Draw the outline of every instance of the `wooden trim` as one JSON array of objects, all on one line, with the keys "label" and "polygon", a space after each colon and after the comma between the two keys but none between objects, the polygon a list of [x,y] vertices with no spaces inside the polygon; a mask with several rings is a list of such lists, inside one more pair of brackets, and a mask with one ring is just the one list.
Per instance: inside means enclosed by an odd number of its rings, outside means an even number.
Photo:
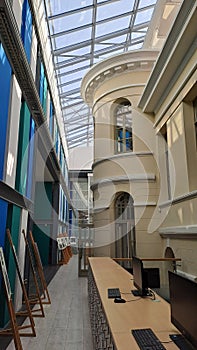
[{"label": "wooden trim", "polygon": [[[143,261],[181,261],[181,258],[144,258],[138,257]],[[132,261],[132,258],[111,258],[115,261]]]}]

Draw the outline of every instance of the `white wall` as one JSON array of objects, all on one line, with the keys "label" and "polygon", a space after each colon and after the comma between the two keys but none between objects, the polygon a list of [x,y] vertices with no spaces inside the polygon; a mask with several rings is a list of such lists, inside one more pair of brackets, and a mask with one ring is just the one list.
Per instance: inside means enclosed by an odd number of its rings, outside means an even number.
[{"label": "white wall", "polygon": [[69,170],[77,170],[90,169],[91,171],[93,159],[93,146],[88,146],[90,147],[79,147],[69,150],[69,159],[68,166]]},{"label": "white wall", "polygon": [[12,77],[11,87],[10,112],[10,116],[8,128],[7,133],[7,142],[6,157],[4,157],[8,160],[5,162],[4,175],[4,179],[6,183],[10,186],[14,188],[15,186],[15,180],[17,160],[18,143],[19,125],[20,118],[21,98],[21,91],[14,75]]}]

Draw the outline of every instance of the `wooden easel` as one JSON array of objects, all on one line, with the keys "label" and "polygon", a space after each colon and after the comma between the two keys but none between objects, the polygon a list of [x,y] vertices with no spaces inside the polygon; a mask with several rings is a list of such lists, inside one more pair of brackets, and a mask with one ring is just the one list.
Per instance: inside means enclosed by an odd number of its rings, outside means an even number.
[{"label": "wooden easel", "polygon": [[41,282],[43,293],[42,303],[45,304],[51,304],[51,302],[49,294],[45,277],[43,269],[43,267],[39,252],[37,244],[34,240],[34,238],[32,233],[30,230],[29,235],[32,246],[33,254],[34,252],[35,261],[37,268],[38,274]]},{"label": "wooden easel", "polygon": [[59,234],[57,238],[58,248],[61,253],[61,260],[59,260],[59,264],[67,264],[72,256],[72,251],[70,245],[68,245],[68,241],[67,240],[68,236],[67,233],[62,233],[64,234]]},{"label": "wooden easel", "polygon": [[[11,234],[9,229],[6,230],[7,235],[10,245],[13,255],[15,263],[18,276],[20,284],[22,289],[24,300],[25,305],[27,310],[16,312],[16,316],[26,316],[29,318],[30,324],[28,325],[22,326],[18,326],[19,329],[31,328],[32,332],[30,333],[20,333],[21,336],[36,336],[35,328],[35,324],[33,318],[31,310],[30,305],[27,294],[24,282],[22,278],[22,274],[21,273],[17,255],[16,252],[15,247],[12,240]],[[5,334],[9,334],[7,329],[7,333]]]},{"label": "wooden easel", "polygon": [[7,333],[7,330],[4,330],[0,331],[0,335],[5,336],[9,335],[7,334],[12,334],[13,336],[15,346],[16,350],[23,350],[19,333],[19,328],[17,324],[16,317],[12,300],[11,295],[11,291],[9,279],[8,277],[7,270],[6,266],[2,247],[0,247],[0,265],[5,292],[6,300],[9,313],[10,317],[11,329],[9,329],[9,333]]},{"label": "wooden easel", "polygon": [[[34,266],[32,254],[30,248],[29,243],[25,234],[25,232],[26,231],[22,230],[26,246],[27,253],[29,257],[30,266],[32,271],[32,274],[36,291],[36,295],[29,297],[29,303],[32,304],[39,304],[40,307],[36,309],[32,309],[33,318],[34,317],[45,317],[43,305],[41,298],[39,286],[37,278],[36,273]],[[36,313],[37,311],[41,313]]]}]

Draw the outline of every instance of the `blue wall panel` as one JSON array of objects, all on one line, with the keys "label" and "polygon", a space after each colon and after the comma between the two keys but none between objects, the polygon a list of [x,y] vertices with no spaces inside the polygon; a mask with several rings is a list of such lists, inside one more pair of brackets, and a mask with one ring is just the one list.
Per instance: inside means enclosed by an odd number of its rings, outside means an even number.
[{"label": "blue wall panel", "polygon": [[6,141],[7,129],[8,113],[9,109],[10,89],[11,72],[11,67],[7,58],[4,50],[2,44],[0,44],[0,151],[1,149],[0,156],[0,178],[2,181],[3,177],[4,161],[5,153]]},{"label": "blue wall panel", "polygon": [[29,5],[28,0],[24,0],[22,12],[22,18],[21,31],[21,35],[24,46],[29,63],[30,62],[31,54],[31,50],[32,32],[32,18],[31,11]]},{"label": "blue wall panel", "polygon": [[54,130],[53,125],[54,113],[54,109],[52,101],[50,101],[50,112],[49,123],[49,127],[50,133],[53,139],[53,128]]},{"label": "blue wall panel", "polygon": [[47,99],[48,85],[46,77],[44,77],[43,92],[43,100],[41,101],[42,103],[43,109],[46,116],[47,106]]},{"label": "blue wall panel", "polygon": [[41,62],[40,69],[40,85],[39,94],[41,103],[42,105],[44,93],[44,67],[42,63]]},{"label": "blue wall panel", "polygon": [[0,246],[4,247],[5,241],[5,237],[6,225],[7,217],[8,203],[0,198]]}]

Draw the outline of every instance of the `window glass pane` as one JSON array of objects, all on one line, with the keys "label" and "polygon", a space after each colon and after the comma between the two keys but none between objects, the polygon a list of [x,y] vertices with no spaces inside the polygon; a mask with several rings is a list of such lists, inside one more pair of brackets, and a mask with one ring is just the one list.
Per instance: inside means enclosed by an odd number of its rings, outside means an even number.
[{"label": "window glass pane", "polygon": [[103,35],[110,34],[108,33],[112,33],[115,31],[122,30],[128,28],[129,24],[129,17],[124,18],[126,17],[111,21],[97,25],[96,26],[96,37]]},{"label": "window glass pane", "polygon": [[94,0],[87,0],[83,1],[79,0],[51,0],[48,2],[48,12],[50,12],[50,11],[54,14],[58,14],[60,13],[69,11],[77,9],[83,7],[87,6],[92,5],[93,1]]},{"label": "window glass pane", "polygon": [[132,122],[131,107],[129,103],[130,102],[126,102],[121,104],[116,108],[115,117],[115,136],[116,148],[116,152],[124,152],[131,151],[133,147],[132,142]]},{"label": "window glass pane", "polygon": [[140,8],[142,8],[150,5],[154,5],[156,2],[156,0],[140,0],[139,7]]},{"label": "window glass pane", "polygon": [[142,11],[139,11],[136,16],[135,22],[134,24],[136,25],[150,20],[153,12],[153,8],[150,9]]},{"label": "window glass pane", "polygon": [[67,46],[77,44],[75,43],[79,43],[79,37],[80,35],[81,42],[85,41],[91,38],[91,27],[86,29],[85,29],[75,32],[61,36],[56,38],[55,42],[56,42],[57,47],[61,48],[65,47],[65,41],[67,44]]},{"label": "window glass pane", "polygon": [[60,17],[52,21],[51,24],[53,27],[54,33],[58,33],[64,31],[65,31],[88,24],[92,25],[91,24],[92,13],[92,9],[84,11],[80,11],[80,13],[77,13],[65,16],[66,17]]},{"label": "window glass pane", "polygon": [[111,3],[111,2],[102,6],[98,6],[97,11],[97,21],[111,17],[123,14],[132,10],[133,6],[133,1],[124,0],[121,0],[113,2],[113,6]]}]

